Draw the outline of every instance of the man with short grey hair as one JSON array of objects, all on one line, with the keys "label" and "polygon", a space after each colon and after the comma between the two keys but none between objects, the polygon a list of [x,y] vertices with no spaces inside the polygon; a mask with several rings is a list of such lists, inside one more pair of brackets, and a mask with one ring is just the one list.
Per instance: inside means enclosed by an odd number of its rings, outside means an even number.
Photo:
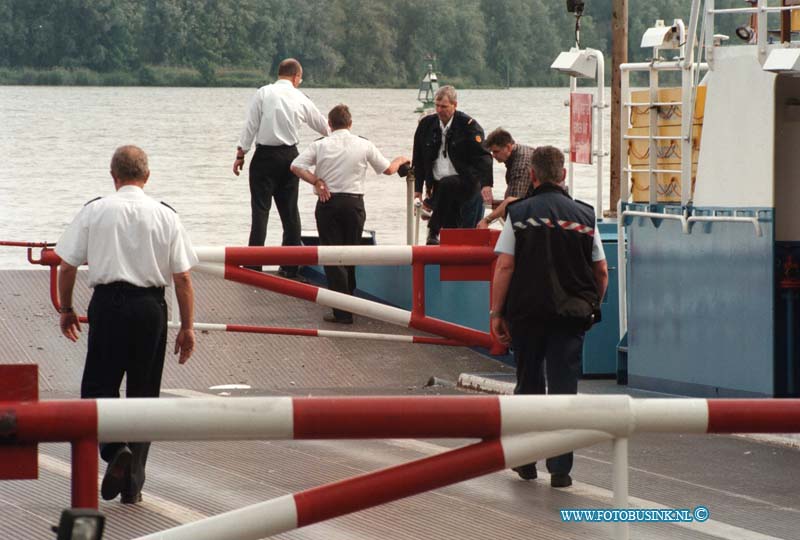
[{"label": "man with short grey hair", "polygon": [[[146,153],[140,148],[128,144],[117,149],[109,166],[116,192],[109,196],[92,200],[85,205],[59,239],[54,251],[62,258],[58,279],[60,326],[63,335],[73,342],[78,340],[81,326],[72,302],[78,267],[88,262],[88,284],[94,291],[88,307],[89,332],[87,353],[81,385],[81,398],[118,398],[123,375],[127,381],[126,398],[153,398],[159,396],[167,339],[167,307],[164,296],[166,287],[174,283],[181,321],[174,349],[183,365],[192,354],[195,342],[193,327],[193,290],[189,269],[198,261],[188,237],[174,209],[145,195],[143,189],[150,175]],[[102,442],[99,452],[108,465],[101,487],[102,498],[109,501],[121,494],[122,503],[135,504],[140,501],[150,443],[139,441]]]},{"label": "man with short grey hair", "polygon": [[416,175],[415,196],[422,199],[423,185],[432,196],[433,213],[429,221],[427,244],[438,244],[440,228],[475,228],[482,209],[481,201],[492,202],[492,157],[483,145],[484,132],[480,125],[471,117],[457,109],[457,94],[453,86],[443,86],[437,92],[435,98],[436,113],[423,118],[419,123],[414,137],[413,160]]}]

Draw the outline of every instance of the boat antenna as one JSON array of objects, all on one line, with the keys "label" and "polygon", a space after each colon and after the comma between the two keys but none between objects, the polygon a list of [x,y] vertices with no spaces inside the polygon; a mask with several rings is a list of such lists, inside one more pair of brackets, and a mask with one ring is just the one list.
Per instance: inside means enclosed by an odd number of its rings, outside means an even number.
[{"label": "boat antenna", "polygon": [[585,4],[584,0],[566,0],[567,8],[567,12],[575,14],[575,39],[576,47],[580,49],[580,19],[583,14]]}]

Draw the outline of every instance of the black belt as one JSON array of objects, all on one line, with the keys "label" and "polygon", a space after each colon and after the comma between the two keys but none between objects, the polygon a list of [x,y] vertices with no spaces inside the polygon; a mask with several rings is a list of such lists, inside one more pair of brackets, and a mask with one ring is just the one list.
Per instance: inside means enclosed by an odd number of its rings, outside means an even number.
[{"label": "black belt", "polygon": [[297,146],[296,144],[292,145],[266,145],[256,144],[256,149],[268,149],[266,150],[275,149],[289,149],[294,148]]},{"label": "black belt", "polygon": [[345,193],[331,193],[331,197],[346,197],[353,198],[362,199],[364,195],[363,194]]},{"label": "black belt", "polygon": [[95,285],[95,292],[112,292],[130,295],[150,295],[163,297],[165,289],[164,287],[140,287],[124,281],[115,282],[104,284]]}]

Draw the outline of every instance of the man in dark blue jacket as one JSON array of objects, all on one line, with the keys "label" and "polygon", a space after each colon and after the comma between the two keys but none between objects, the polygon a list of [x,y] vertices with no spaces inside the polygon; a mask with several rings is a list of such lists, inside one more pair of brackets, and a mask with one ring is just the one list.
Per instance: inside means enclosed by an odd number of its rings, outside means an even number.
[{"label": "man in dark blue jacket", "polygon": [[[505,224],[495,248],[498,257],[493,282],[493,294],[490,316],[492,331],[502,344],[512,344],[517,370],[516,394],[576,394],[581,368],[584,334],[600,317],[599,307],[608,283],[608,274],[604,251],[598,232],[593,208],[570,197],[563,184],[565,174],[563,153],[551,145],[535,149],[531,161],[532,196],[508,204]],[[567,487],[571,485],[572,452],[546,460],[552,487]],[[514,469],[525,480],[537,478],[535,462]]]},{"label": "man in dark blue jacket", "polygon": [[482,201],[492,202],[492,156],[483,146],[484,132],[480,125],[471,117],[457,110],[457,95],[453,86],[442,86],[435,95],[436,113],[423,118],[420,122],[414,135],[413,164],[416,174],[415,197],[421,199],[424,185],[431,194],[433,211],[429,224],[428,244],[437,244],[440,228],[474,228],[482,216]]}]

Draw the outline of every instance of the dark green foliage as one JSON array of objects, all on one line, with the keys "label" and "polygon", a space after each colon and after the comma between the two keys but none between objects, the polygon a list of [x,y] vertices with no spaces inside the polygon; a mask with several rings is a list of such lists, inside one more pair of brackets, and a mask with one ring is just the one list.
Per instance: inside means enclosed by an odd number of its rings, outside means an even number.
[{"label": "dark green foliage", "polygon": [[[307,86],[416,86],[425,68],[424,55],[434,54],[441,80],[464,86],[535,86],[565,84],[566,78],[548,69],[556,54],[574,44],[574,18],[559,0],[0,0],[0,82],[8,84],[54,84],[235,85],[255,86],[274,78],[279,60],[292,55],[302,61]],[[637,46],[643,31],[659,17],[669,23],[677,16],[688,22],[689,0],[630,0],[630,61],[644,60],[648,53]],[[586,13],[582,21],[582,45],[604,50],[609,65],[611,0],[586,0]]]}]

